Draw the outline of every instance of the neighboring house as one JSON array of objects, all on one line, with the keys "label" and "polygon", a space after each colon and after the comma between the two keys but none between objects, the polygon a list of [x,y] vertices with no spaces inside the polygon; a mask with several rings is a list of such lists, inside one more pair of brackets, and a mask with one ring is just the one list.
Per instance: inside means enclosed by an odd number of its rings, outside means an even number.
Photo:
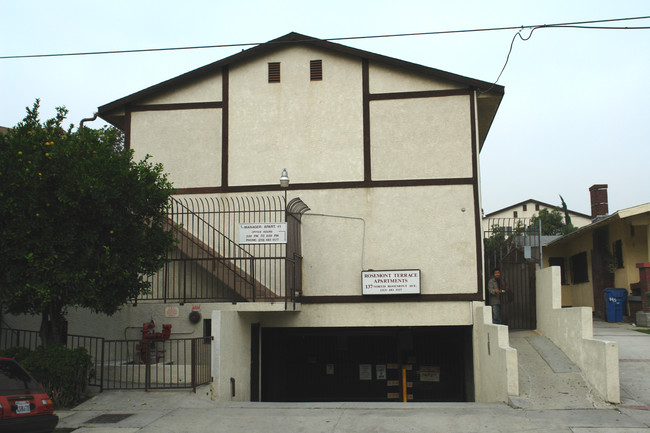
[{"label": "neighboring house", "polygon": [[[485,215],[483,219],[485,230],[490,229],[486,226],[490,221],[514,219],[529,219],[537,215],[540,210],[544,209],[551,211],[557,208],[562,212],[562,207],[542,202],[533,199],[529,199],[519,203],[503,208]],[[591,216],[575,211],[569,210],[569,216],[574,227],[582,227],[591,223]]]},{"label": "neighboring house", "polygon": [[[506,367],[497,341],[482,336],[484,287],[479,169],[479,154],[505,91],[501,86],[310,37],[292,33],[99,107],[99,117],[124,130],[127,144],[139,159],[150,153],[163,166],[177,189],[169,224],[179,224],[179,245],[169,264],[153,280],[152,292],[113,318],[84,322],[83,329],[115,338],[148,320],[172,324],[171,334],[212,335],[213,392],[216,399],[279,401],[494,401],[507,399],[508,390],[495,386]],[[75,320],[71,311],[70,332],[82,333]],[[280,187],[281,174],[291,177],[287,188]]]},{"label": "neighboring house", "polygon": [[9,129],[10,128],[0,126],[0,134],[6,134]]},{"label": "neighboring house", "polygon": [[642,295],[645,290],[639,287],[640,273],[650,261],[650,203],[621,210],[609,215],[607,205],[607,185],[595,185],[591,188],[592,214],[594,222],[550,243],[543,248],[544,266],[557,266],[561,267],[562,283],[562,306],[587,306],[593,308],[595,317],[606,318],[606,303],[604,293],[605,288],[622,288],[627,290],[630,296],[631,319],[635,321],[635,312],[641,309]]}]

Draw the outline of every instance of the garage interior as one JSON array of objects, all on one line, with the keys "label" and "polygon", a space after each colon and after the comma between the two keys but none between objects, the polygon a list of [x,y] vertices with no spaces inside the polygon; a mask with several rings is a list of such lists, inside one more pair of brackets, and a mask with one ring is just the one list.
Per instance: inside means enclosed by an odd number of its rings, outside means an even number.
[{"label": "garage interior", "polygon": [[323,402],[330,401],[399,402],[403,401],[424,402],[461,402],[474,401],[472,342],[472,326],[422,327],[318,328],[260,328],[258,323],[252,327],[251,399],[272,402]]}]

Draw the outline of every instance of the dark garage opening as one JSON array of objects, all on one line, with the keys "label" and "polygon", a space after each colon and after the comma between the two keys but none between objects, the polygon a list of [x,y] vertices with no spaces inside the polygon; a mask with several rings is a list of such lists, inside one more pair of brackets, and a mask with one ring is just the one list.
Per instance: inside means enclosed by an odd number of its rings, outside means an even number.
[{"label": "dark garage opening", "polygon": [[406,394],[408,401],[433,402],[460,402],[473,401],[472,327],[402,327],[380,328],[261,328],[261,401],[294,402],[317,401],[404,401],[404,373],[406,377]]}]

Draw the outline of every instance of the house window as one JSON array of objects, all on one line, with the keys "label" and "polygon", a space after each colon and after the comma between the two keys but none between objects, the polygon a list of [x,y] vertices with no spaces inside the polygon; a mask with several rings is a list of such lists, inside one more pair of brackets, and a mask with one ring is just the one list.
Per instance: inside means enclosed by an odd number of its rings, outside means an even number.
[{"label": "house window", "polygon": [[535,204],[535,210],[538,211],[540,210],[539,204]]},{"label": "house window", "polygon": [[523,210],[525,213],[527,210],[527,205],[525,204],[524,203],[522,211]]},{"label": "house window", "polygon": [[518,213],[517,211],[513,211],[513,217],[516,218],[518,217]]},{"label": "house window", "polygon": [[268,65],[268,82],[271,83],[279,83],[280,81],[280,62],[269,62]]},{"label": "house window", "polygon": [[587,252],[583,252],[578,254],[571,256],[569,260],[570,262],[570,268],[572,279],[572,284],[584,283],[589,281],[588,274]]},{"label": "house window", "polygon": [[549,260],[549,266],[556,266],[560,267],[561,275],[561,284],[565,285],[566,283],[565,269],[564,258],[562,257],[550,257]]},{"label": "house window", "polygon": [[322,68],[322,60],[311,60],[310,63],[310,80],[313,81],[320,81],[323,79]]},{"label": "house window", "polygon": [[613,249],[614,263],[616,268],[619,269],[624,268],[623,259],[623,255],[622,240],[617,240],[613,245]]}]

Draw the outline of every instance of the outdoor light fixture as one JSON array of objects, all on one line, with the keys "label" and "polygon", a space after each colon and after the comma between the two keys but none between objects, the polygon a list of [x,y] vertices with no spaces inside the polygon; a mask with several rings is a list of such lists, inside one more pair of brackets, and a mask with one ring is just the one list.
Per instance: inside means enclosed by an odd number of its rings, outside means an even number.
[{"label": "outdoor light fixture", "polygon": [[288,176],[288,174],[286,168],[282,171],[280,179],[280,184],[282,188],[288,188],[290,180]]},{"label": "outdoor light fixture", "polygon": [[284,187],[285,214],[285,223],[287,220],[287,191],[289,184],[290,181],[286,168],[284,168],[281,174],[280,180],[280,184],[283,189]]}]

